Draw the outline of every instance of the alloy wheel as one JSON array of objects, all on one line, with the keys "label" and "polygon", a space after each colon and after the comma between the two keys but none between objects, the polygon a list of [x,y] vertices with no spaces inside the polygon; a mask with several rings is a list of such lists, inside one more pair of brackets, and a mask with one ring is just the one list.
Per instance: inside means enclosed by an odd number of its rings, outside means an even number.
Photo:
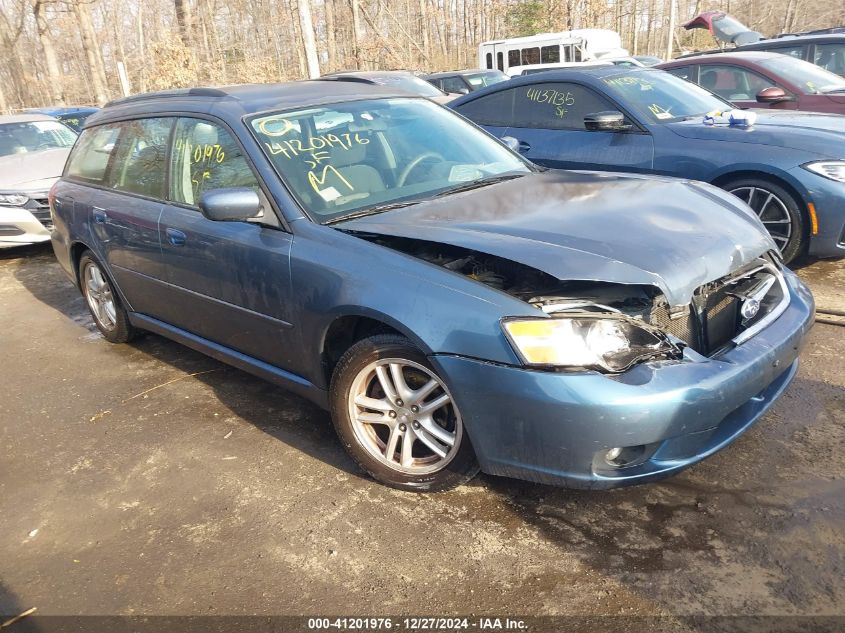
[{"label": "alloy wheel", "polygon": [[429,474],[441,470],[453,459],[459,448],[463,431],[461,417],[445,384],[428,368],[407,359],[387,358],[378,360],[364,367],[354,379],[348,397],[349,415],[355,435],[362,447],[380,462],[397,471],[413,475]]},{"label": "alloy wheel", "polygon": [[785,202],[774,193],[764,188],[753,186],[742,186],[729,191],[744,201],[753,209],[760,219],[780,250],[784,250],[789,242],[793,232],[793,222]]},{"label": "alloy wheel", "polygon": [[107,330],[111,330],[115,328],[117,317],[116,307],[112,290],[105,276],[97,265],[90,263],[84,268],[83,280],[87,302],[94,316],[101,327]]}]

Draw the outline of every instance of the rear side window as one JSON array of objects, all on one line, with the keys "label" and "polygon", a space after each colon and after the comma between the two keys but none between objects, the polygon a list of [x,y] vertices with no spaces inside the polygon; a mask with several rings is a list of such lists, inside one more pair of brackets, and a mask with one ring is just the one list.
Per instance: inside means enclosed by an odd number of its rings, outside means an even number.
[{"label": "rear side window", "polygon": [[467,90],[467,86],[463,79],[459,77],[450,77],[445,79],[444,79],[440,87],[445,91],[451,93],[457,93],[462,90]]},{"label": "rear side window", "polygon": [[831,43],[827,44],[817,44],[815,48],[814,63],[823,68],[836,74],[845,76],[845,43]]},{"label": "rear side window", "polygon": [[169,199],[196,207],[202,194],[207,190],[236,187],[247,187],[259,190],[258,182],[240,148],[228,131],[218,124],[204,120],[188,118],[180,118],[176,126],[171,157],[170,176],[171,190]]},{"label": "rear side window", "polygon": [[120,129],[118,125],[101,125],[83,131],[72,151],[69,158],[65,176],[74,178],[94,184],[103,184],[111,155],[115,147],[115,143]]},{"label": "rear side window", "polygon": [[515,93],[515,89],[507,89],[468,102],[456,108],[459,113],[474,122],[480,125],[498,126],[505,127],[510,125],[513,118],[513,105]]},{"label": "rear side window", "polygon": [[152,118],[126,122],[122,126],[117,148],[107,184],[116,190],[160,199],[164,199],[165,166],[166,148],[174,118]]},{"label": "rear side window", "polygon": [[541,63],[556,63],[560,62],[560,45],[555,45],[553,46],[547,46],[541,48]]},{"label": "rear side window", "polygon": [[786,55],[799,59],[803,60],[805,56],[804,46],[800,46],[778,47],[773,47],[765,49],[768,51]]},{"label": "rear side window", "polygon": [[694,76],[694,66],[681,66],[683,67],[678,67],[666,69],[666,73],[667,72],[685,80],[690,81],[695,81]]}]

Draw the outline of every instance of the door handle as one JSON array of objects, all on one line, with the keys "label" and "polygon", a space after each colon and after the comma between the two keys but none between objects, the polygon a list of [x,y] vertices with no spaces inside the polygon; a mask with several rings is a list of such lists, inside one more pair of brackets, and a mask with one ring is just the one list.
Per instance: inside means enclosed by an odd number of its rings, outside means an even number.
[{"label": "door handle", "polygon": [[101,224],[105,224],[108,218],[107,212],[103,209],[94,206],[93,211],[93,219],[95,223]]},{"label": "door handle", "polygon": [[170,243],[175,246],[181,246],[185,244],[186,240],[186,235],[184,232],[171,228],[166,228],[166,234],[167,238]]},{"label": "door handle", "polygon": [[518,144],[518,148],[519,152],[523,153],[528,151],[531,149],[531,145],[525,141],[520,140]]}]

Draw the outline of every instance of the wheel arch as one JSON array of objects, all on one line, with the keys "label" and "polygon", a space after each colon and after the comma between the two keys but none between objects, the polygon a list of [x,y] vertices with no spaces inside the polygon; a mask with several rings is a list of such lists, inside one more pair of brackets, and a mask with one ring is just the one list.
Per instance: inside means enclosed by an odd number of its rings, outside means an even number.
[{"label": "wheel arch", "polygon": [[70,248],[70,258],[73,274],[77,287],[80,287],[80,273],[79,266],[82,255],[85,251],[93,251],[88,245],[81,241],[74,241]]},{"label": "wheel arch", "polygon": [[326,385],[330,384],[332,373],[334,369],[344,352],[357,342],[374,334],[391,333],[401,335],[408,339],[419,348],[427,357],[432,353],[429,347],[416,335],[394,319],[382,313],[364,309],[336,313],[322,331],[319,341],[319,355],[322,371],[322,376]]}]

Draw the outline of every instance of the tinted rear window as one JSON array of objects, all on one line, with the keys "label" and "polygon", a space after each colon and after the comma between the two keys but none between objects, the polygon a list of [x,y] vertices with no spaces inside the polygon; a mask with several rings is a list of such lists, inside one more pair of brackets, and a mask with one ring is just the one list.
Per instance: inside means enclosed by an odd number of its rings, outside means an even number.
[{"label": "tinted rear window", "polygon": [[84,130],[80,136],[71,153],[68,162],[65,175],[95,184],[103,184],[111,155],[114,149],[120,126],[116,125],[104,125]]}]

